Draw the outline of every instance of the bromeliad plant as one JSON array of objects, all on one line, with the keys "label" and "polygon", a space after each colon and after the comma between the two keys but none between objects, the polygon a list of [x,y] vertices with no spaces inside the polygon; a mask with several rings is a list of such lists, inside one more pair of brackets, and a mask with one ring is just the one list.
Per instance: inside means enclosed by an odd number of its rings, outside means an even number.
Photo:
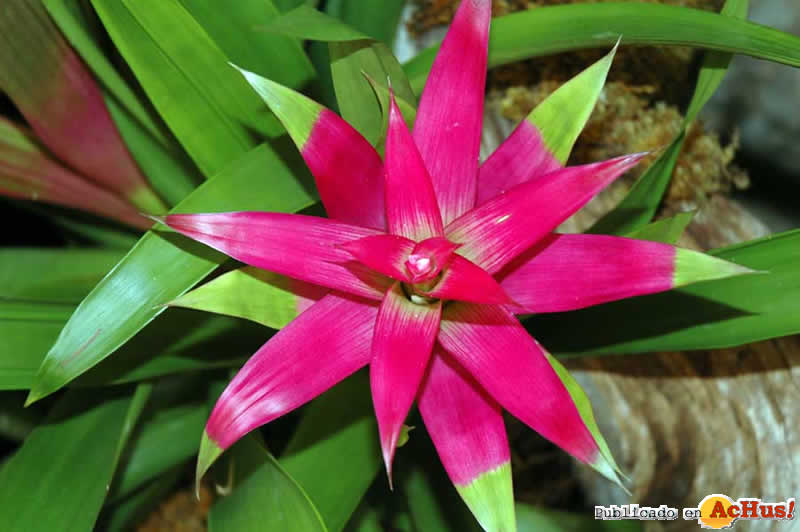
[{"label": "bromeliad plant", "polygon": [[250,431],[291,411],[367,364],[383,457],[391,485],[392,462],[404,422],[414,399],[453,484],[486,530],[514,530],[515,524],[508,442],[501,413],[503,408],[578,459],[617,481],[617,467],[594,423],[585,395],[559,364],[524,329],[513,314],[563,311],[751,271],[747,268],[702,254],[660,243],[610,236],[556,234],[552,230],[643,157],[639,153],[593,164],[563,168],[532,123],[525,120],[483,165],[478,165],[491,4],[489,0],[462,1],[423,91],[412,135],[391,93],[384,160],[351,125],[306,97],[247,71],[243,74],[285,125],[311,170],[329,218],[266,212],[238,212],[167,215],[163,224],[247,264],[295,278],[297,291],[308,294],[305,282],[330,290],[270,340],[248,361],[222,394],[206,424],[197,467],[198,480],[223,451]]},{"label": "bromeliad plant", "polygon": [[[720,347],[799,332],[798,232],[704,254],[631,237],[668,241],[653,217],[688,125],[721,78],[731,51],[800,66],[800,39],[743,21],[748,2],[728,0],[722,15],[651,4],[586,4],[537,9],[494,20],[490,39],[490,1],[464,0],[440,50],[429,49],[401,67],[378,37],[390,42],[404,1],[380,0],[364,12],[365,0],[331,0],[314,9],[299,0],[239,0],[227,4],[224,18],[214,0],[6,0],[0,11],[0,84],[22,117],[0,120],[0,193],[87,210],[143,229],[152,223],[137,213],[170,214],[156,219],[199,243],[158,226],[132,245],[130,233],[84,231],[100,249],[0,249],[0,435],[19,441],[18,449],[0,465],[0,500],[0,520],[5,530],[123,530],[175,485],[200,444],[197,480],[218,460],[231,462],[212,471],[235,486],[210,509],[209,530],[366,531],[355,515],[370,517],[401,500],[381,482],[364,498],[383,461],[389,479],[405,493],[415,526],[396,526],[403,530],[448,530],[424,511],[441,503],[428,484],[414,481],[424,459],[417,432],[392,466],[414,401],[454,488],[485,530],[515,530],[533,510],[514,502],[504,410],[616,483],[620,472],[598,429],[587,396],[556,358],[527,333],[544,314],[560,327],[534,329],[547,348],[564,353],[549,331],[567,329],[588,344],[579,353]],[[683,130],[602,226],[612,235],[558,234],[556,226],[642,158],[640,153],[582,166],[565,167],[572,146],[601,93],[614,51],[562,86],[530,114],[489,158],[478,164],[486,67],[577,46],[611,47],[621,34],[627,43],[699,45],[717,51],[702,69]],[[277,460],[261,444],[254,429],[293,411],[297,412],[268,426],[269,445],[291,439]],[[314,75],[309,55],[320,72],[314,94],[343,117],[298,92]],[[193,289],[231,256],[252,266],[226,272]],[[610,323],[634,342],[598,337],[596,322]],[[321,198],[327,217],[296,214]],[[475,524],[462,503],[439,506],[442,516],[462,512]],[[651,295],[700,281],[664,300]],[[699,300],[736,312],[708,313]],[[228,316],[246,317],[280,331],[274,332]],[[297,148],[317,184],[307,181]],[[28,392],[28,411],[13,390]],[[326,41],[304,47],[297,39]],[[656,320],[660,330],[641,329]]]}]

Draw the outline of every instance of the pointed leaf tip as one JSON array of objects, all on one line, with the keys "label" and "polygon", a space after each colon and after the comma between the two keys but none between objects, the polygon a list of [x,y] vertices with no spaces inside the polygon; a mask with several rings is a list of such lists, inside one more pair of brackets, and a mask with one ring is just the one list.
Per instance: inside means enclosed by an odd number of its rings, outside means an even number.
[{"label": "pointed leaf tip", "polygon": [[672,286],[677,287],[692,283],[719,279],[746,274],[763,273],[767,272],[753,270],[747,267],[696,251],[682,248],[676,248],[674,277]]},{"label": "pointed leaf tip", "polygon": [[626,494],[630,495],[631,493],[623,483],[620,477],[624,477],[619,470],[618,466],[610,460],[607,457],[604,453],[600,452],[594,462],[589,464],[596,471],[604,477],[611,481],[621,488]]},{"label": "pointed leaf tip", "polygon": [[233,65],[244,77],[247,82],[256,92],[285,127],[298,149],[302,150],[312,131],[323,108],[320,104],[295,91],[276,82],[249,71]]},{"label": "pointed leaf tip", "polygon": [[200,484],[204,475],[211,466],[222,453],[223,450],[217,443],[210,439],[206,431],[204,431],[201,440],[196,469],[195,494],[199,500]]},{"label": "pointed leaf tip", "polygon": [[153,221],[157,224],[161,224],[168,227],[166,216],[159,216],[148,214],[143,212],[138,214]]},{"label": "pointed leaf tip", "polygon": [[511,470],[510,462],[507,462],[481,474],[469,483],[455,486],[458,492],[483,529],[487,531],[494,531],[513,532],[517,530],[515,514]]},{"label": "pointed leaf tip", "polygon": [[43,397],[43,396],[34,393],[34,390],[30,390],[28,395],[24,403],[24,408],[28,407]]}]

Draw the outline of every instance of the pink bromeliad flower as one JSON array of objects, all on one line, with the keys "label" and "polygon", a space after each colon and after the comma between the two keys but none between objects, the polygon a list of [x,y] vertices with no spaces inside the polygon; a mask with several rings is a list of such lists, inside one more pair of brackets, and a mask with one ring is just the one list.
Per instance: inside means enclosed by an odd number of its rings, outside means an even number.
[{"label": "pink bromeliad flower", "polygon": [[221,396],[207,423],[200,451],[198,478],[222,452],[251,430],[295,409],[367,364],[383,454],[388,474],[402,426],[414,400],[453,484],[486,530],[515,530],[508,441],[501,412],[503,408],[578,459],[614,480],[617,468],[597,429],[583,392],[559,364],[525,330],[514,315],[575,309],[622,298],[668,290],[680,284],[741,273],[747,270],[718,259],[665,244],[608,236],[555,234],[554,229],[613,180],[638,162],[640,154],[567,169],[550,153],[536,128],[525,120],[485,163],[478,166],[491,1],[467,0],[461,4],[427,81],[412,134],[408,129],[392,96],[384,160],[347,122],[307,98],[253,74],[245,73],[286,126],[314,175],[329,218],[266,212],[167,215],[167,226],[251,265],[290,277],[297,292],[308,296],[307,283],[323,288],[317,300],[262,347],[240,371]]}]

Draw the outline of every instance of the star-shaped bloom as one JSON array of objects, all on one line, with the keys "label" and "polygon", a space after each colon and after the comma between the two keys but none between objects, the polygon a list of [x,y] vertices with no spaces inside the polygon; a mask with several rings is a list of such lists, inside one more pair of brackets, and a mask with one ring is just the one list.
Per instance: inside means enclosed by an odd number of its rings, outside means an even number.
[{"label": "star-shaped bloom", "polygon": [[323,288],[317,300],[269,341],[244,365],[219,399],[206,426],[198,466],[199,477],[221,452],[251,430],[295,409],[367,364],[384,461],[389,475],[402,424],[415,400],[448,475],[482,526],[488,530],[515,530],[508,442],[501,411],[506,410],[581,461],[616,480],[616,467],[589,410],[583,407],[585,395],[567,373],[522,327],[515,315],[570,310],[622,298],[666,290],[684,283],[742,273],[746,269],[705,255],[659,243],[609,236],[556,234],[553,230],[609,183],[641,160],[641,154],[565,169],[549,151],[533,124],[524,121],[485,163],[478,165],[491,1],[465,0],[460,6],[423,91],[413,133],[408,130],[395,100],[391,98],[384,161],[367,141],[339,116],[291,90],[249,73],[244,73],[286,126],[315,177],[328,218],[265,212],[169,215],[163,221],[173,229],[248,264],[293,278],[298,291],[308,295],[306,282]]}]

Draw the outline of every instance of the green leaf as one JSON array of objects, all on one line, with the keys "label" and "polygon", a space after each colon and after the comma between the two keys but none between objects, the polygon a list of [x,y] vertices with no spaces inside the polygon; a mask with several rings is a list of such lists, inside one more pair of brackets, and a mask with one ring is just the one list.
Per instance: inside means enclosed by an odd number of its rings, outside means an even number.
[{"label": "green leaf", "polygon": [[592,436],[599,450],[600,455],[595,462],[589,465],[606,477],[625,489],[619,477],[621,470],[615,461],[607,443],[601,433],[595,419],[590,400],[580,385],[561,363],[549,353],[545,352],[547,359],[567,390],[582,420]]},{"label": "green leaf", "polygon": [[[92,0],[93,5],[115,44],[131,68],[156,109],[200,169],[208,177],[255,146],[253,136],[241,120],[248,120],[247,125],[263,125],[268,116],[263,105],[235,71],[227,64],[228,59],[203,29],[176,0]],[[268,128],[272,134],[280,130],[273,118]],[[260,108],[263,116],[253,117]]]},{"label": "green leaf", "polygon": [[[489,46],[489,66],[493,67],[524,59],[577,49],[612,46],[622,35],[624,44],[688,46],[748,55],[794,66],[800,66],[800,38],[780,31],[723,15],[687,8],[667,5],[629,2],[584,4],[583,3],[543,7],[511,14],[493,20]],[[439,47],[435,46],[425,50],[404,66],[415,92],[420,93]]]},{"label": "green leaf", "polygon": [[[226,260],[225,256],[176,234],[149,231],[130,251],[115,268],[83,301],[70,319],[39,369],[29,400],[34,401],[55,391],[108,356],[164,310],[164,306],[190,288]],[[197,212],[205,210],[264,210],[289,212],[301,209],[312,202],[312,196],[281,159],[265,144],[250,152],[200,187],[176,207],[172,212]],[[294,153],[294,165],[299,157]],[[268,179],[254,177],[268,175]]]},{"label": "green leaf", "polygon": [[696,211],[681,212],[674,216],[656,221],[642,227],[624,235],[626,237],[644,240],[656,241],[675,245],[678,240],[692,220]]},{"label": "green leaf", "polygon": [[38,424],[42,421],[43,413],[37,408],[23,408],[24,398],[18,393],[6,392],[0,394],[0,438],[15,442],[22,442]]},{"label": "green leaf", "polygon": [[116,501],[127,496],[145,484],[190,459],[197,451],[197,443],[201,437],[208,413],[204,404],[186,404],[158,410],[151,418],[144,420],[140,430],[129,443],[129,451],[120,465],[114,488],[108,498],[112,501]]},{"label": "green leaf", "polygon": [[[230,318],[175,309],[171,311],[118,350],[113,358],[104,361],[76,381],[76,385],[95,386],[138,381],[164,375],[240,365],[268,336],[262,327]],[[4,342],[4,349],[0,353],[0,390],[29,389],[33,384],[37,370],[75,306],[24,301],[6,301],[2,305],[0,320],[0,335]]]},{"label": "green leaf", "polygon": [[364,74],[381,81],[390,78],[397,96],[416,106],[416,99],[403,70],[385,43],[376,40],[362,31],[368,28],[359,27],[355,29],[345,22],[365,25],[374,20],[380,29],[387,21],[375,20],[375,13],[381,13],[380,17],[388,16],[389,21],[393,18],[393,10],[403,3],[393,0],[388,6],[381,2],[380,7],[372,10],[365,10],[361,2],[355,4],[345,1],[332,2],[326,9],[331,13],[341,15],[343,21],[305,6],[301,6],[278,18],[265,29],[269,31],[286,33],[305,39],[325,41],[329,42],[330,65],[338,106],[343,117],[373,144],[377,144],[382,130],[382,115],[372,87]]},{"label": "green leaf", "polygon": [[399,25],[403,9],[406,4],[406,0],[328,0],[324,8],[328,14],[345,22],[352,27],[369,34],[373,38],[389,46],[393,44],[396,32]]},{"label": "green leaf", "polygon": [[75,381],[75,385],[92,386],[131,382],[164,375],[216,368],[225,368],[239,365],[269,337],[270,332],[257,325],[225,317],[176,309],[172,309],[116,351],[112,358],[106,359]]},{"label": "green leaf", "polygon": [[[611,211],[593,225],[588,232],[606,234],[619,234],[628,233],[640,228],[649,222],[654,216],[663,196],[666,191],[679,156],[686,138],[687,129],[695,119],[698,113],[714,92],[726,73],[733,54],[714,52],[709,52],[704,59],[698,78],[697,84],[680,131],[670,145],[636,182],[623,200]],[[728,0],[723,8],[723,14],[737,17],[728,20],[744,19],[747,14],[748,0]]]},{"label": "green leaf", "polygon": [[119,132],[137,163],[153,186],[171,207],[184,199],[197,185],[202,179],[197,169],[180,148],[170,142],[160,143],[129,114],[114,98],[106,97],[105,102]]},{"label": "green leaf", "polygon": [[[370,84],[379,103],[381,114],[381,120],[380,133],[375,145],[378,152],[383,156],[385,147],[386,138],[388,131],[390,90],[387,87],[367,75],[366,78]],[[395,94],[395,100],[406,124],[409,129],[412,129],[416,118],[416,107],[402,98]]]},{"label": "green leaf", "polygon": [[362,370],[313,401],[305,411],[298,427],[280,461],[287,472],[304,488],[331,532],[342,530],[382,466],[378,444],[377,429],[371,399],[368,376]]},{"label": "green leaf", "polygon": [[384,532],[385,528],[381,525],[381,515],[379,509],[367,504],[365,500],[356,511],[345,529],[348,532]]},{"label": "green leaf", "polygon": [[[705,54],[704,60],[699,73],[695,91],[686,111],[683,127],[687,127],[691,122],[695,120],[698,114],[711,97],[725,76],[733,54],[710,51]],[[749,0],[726,0],[720,14],[739,20],[746,20],[749,7]]]},{"label": "green leaf", "polygon": [[352,27],[334,16],[326,14],[306,5],[300,5],[259,28],[266,33],[277,33],[292,36],[306,40],[312,40],[328,42],[362,40],[367,40],[375,38]]},{"label": "green leaf", "polygon": [[800,230],[783,233],[710,252],[714,256],[763,272],[695,284],[665,293],[628,299],[568,313],[536,316],[525,322],[529,329],[548,348],[562,355],[579,355],[724,348],[800,332],[800,279],[797,275],[797,265],[800,260]]},{"label": "green leaf", "polygon": [[184,472],[182,468],[177,467],[154,480],[132,495],[111,508],[105,509],[100,518],[100,529],[109,532],[128,532],[136,522],[146,517],[149,512],[165,500],[170,494],[182,477]]},{"label": "green leaf", "polygon": [[601,218],[585,232],[595,234],[624,234],[633,232],[647,224],[653,217],[669,184],[670,179],[682,149],[686,136],[684,129],[648,168],[634,184],[625,197],[616,207]]},{"label": "green leaf", "polygon": [[398,487],[405,494],[415,530],[423,531],[464,532],[477,532],[482,529],[447,476],[434,450],[433,444],[426,433],[413,440],[407,445],[408,451],[414,454],[408,458],[414,463],[401,464],[397,467]]},{"label": "green leaf", "polygon": [[262,28],[263,31],[286,34],[304,39],[329,42],[361,40],[369,39],[379,41],[391,47],[400,19],[405,0],[332,0],[327,2],[323,13],[307,5],[301,5],[285,13]]},{"label": "green leaf", "polygon": [[416,98],[401,67],[386,45],[380,42],[368,40],[335,42],[329,43],[332,76],[338,104],[342,116],[360,132],[373,145],[377,144],[383,130],[381,107],[375,96],[374,90],[364,73],[376,80],[391,79],[392,87],[400,98],[416,107]]},{"label": "green leaf", "polygon": [[282,35],[261,31],[260,26],[269,23],[279,16],[279,12],[271,0],[238,0],[225,6],[224,16],[220,16],[220,4],[212,0],[180,0],[182,4],[201,25],[225,54],[229,60],[239,66],[290,87],[296,88],[310,80],[314,75],[313,67],[304,52],[298,40]]},{"label": "green leaf", "polygon": [[44,300],[54,302],[79,302],[123,256],[123,252],[116,250],[91,249],[19,248],[2,248],[0,252],[0,298]]},{"label": "green leaf", "polygon": [[75,306],[68,303],[60,303],[44,301],[26,300],[12,300],[0,299],[0,320],[19,321],[60,322],[67,318],[71,310]]},{"label": "green leaf", "polygon": [[132,396],[121,428],[119,440],[114,458],[114,469],[115,469],[130,438],[149,400],[153,390],[153,383],[149,382],[143,382],[136,385]]},{"label": "green leaf", "polygon": [[292,290],[293,281],[287,277],[251,267],[246,267],[226,273],[170,302],[171,306],[183,307],[247,319],[275,329],[280,329],[296,318],[302,309],[299,305],[300,301]]},{"label": "green leaf", "polygon": [[132,402],[130,393],[99,394],[95,391],[72,391],[62,398],[44,423],[35,429],[0,471],[0,483],[7,488],[0,491],[0,519],[6,532],[37,530],[78,532],[92,529],[105,497],[114,469],[119,448],[124,441],[123,430]]},{"label": "green leaf", "polygon": [[48,349],[56,338],[68,316],[66,311],[63,320],[16,319],[12,317],[8,319],[0,319],[0,336],[3,340],[3,348],[0,352],[0,390],[21,390],[30,388],[36,371]]},{"label": "green leaf", "polygon": [[314,506],[302,489],[281,466],[275,458],[257,442],[253,436],[249,435],[235,444],[228,453],[232,457],[231,476],[235,486],[231,494],[217,501],[212,508],[208,517],[208,532],[244,531],[253,532],[295,531],[302,532],[323,532],[327,530]]},{"label": "green leaf", "polygon": [[108,249],[115,249],[125,253],[137,242],[139,235],[112,224],[105,220],[75,212],[67,214],[62,214],[50,208],[43,208],[38,205],[31,205],[33,211],[37,212],[47,218],[55,225],[65,231],[67,240],[75,241],[76,237],[80,244],[87,242]]},{"label": "green leaf", "polygon": [[565,165],[574,144],[589,118],[602,91],[609,70],[616,52],[616,45],[607,55],[562,85],[531,111],[526,119],[538,128],[549,151],[561,163]]},{"label": "green leaf", "polygon": [[[393,44],[393,38],[387,38],[396,31],[398,24],[392,24],[392,17],[391,12],[395,11],[398,18],[401,13],[403,0],[347,0],[341,1],[336,0],[325,2],[325,12],[329,15],[338,18],[358,31],[377,39],[381,40],[388,45]],[[320,95],[320,100],[332,109],[336,109],[336,95],[332,78],[330,64],[332,59],[327,46],[315,42],[310,45],[310,55],[318,73],[318,81],[317,88]],[[366,9],[362,8],[365,4],[371,7]]]},{"label": "green leaf", "polygon": [[296,8],[301,5],[308,5],[312,7],[316,7],[320,0],[274,0],[275,6],[283,13],[284,13]]}]

